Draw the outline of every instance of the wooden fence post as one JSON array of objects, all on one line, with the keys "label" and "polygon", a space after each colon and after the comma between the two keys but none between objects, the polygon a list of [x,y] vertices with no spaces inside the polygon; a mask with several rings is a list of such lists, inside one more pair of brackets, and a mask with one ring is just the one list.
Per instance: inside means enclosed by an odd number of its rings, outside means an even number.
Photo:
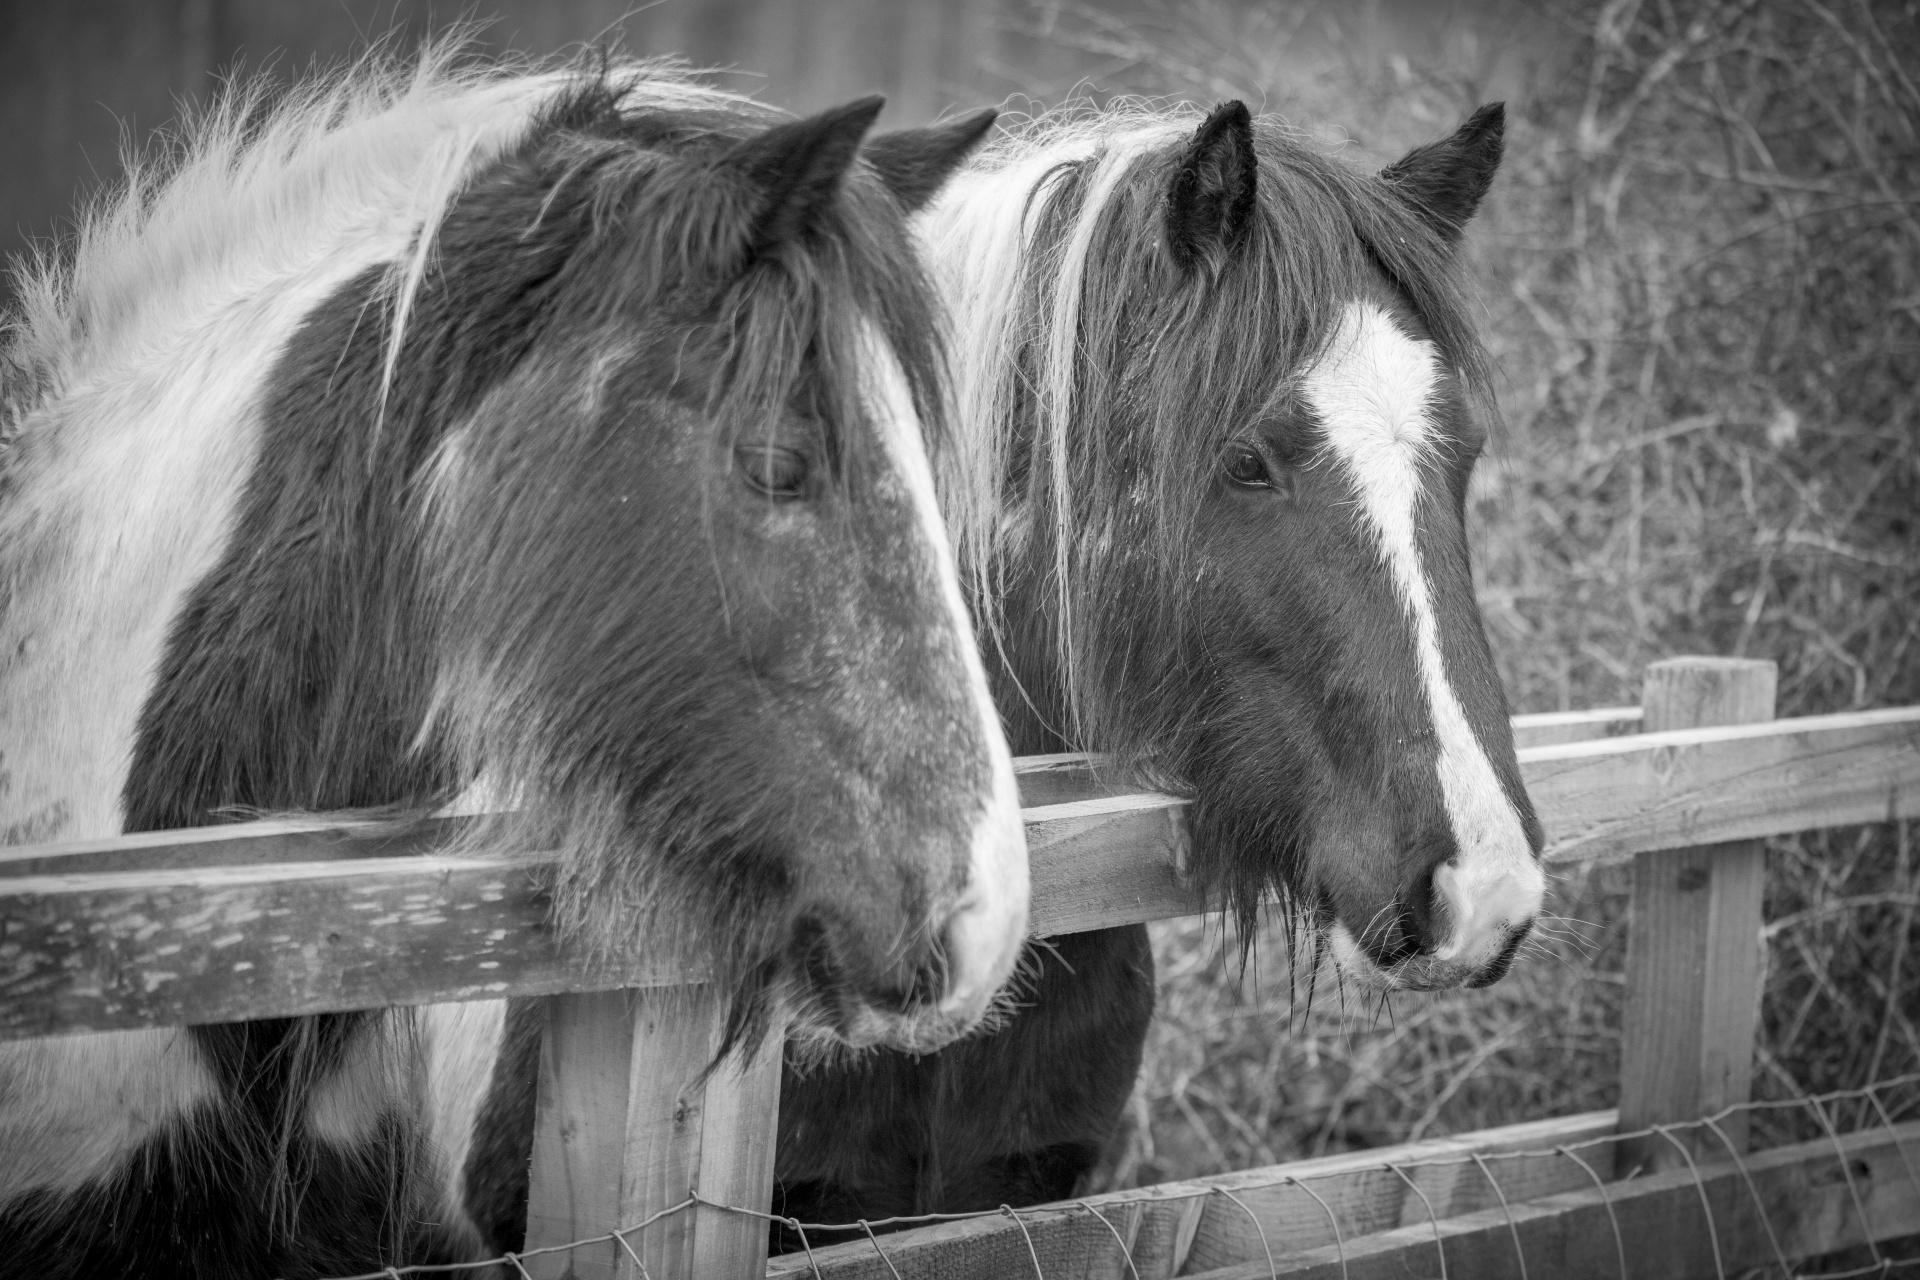
[{"label": "wooden fence post", "polygon": [[[685,1200],[691,1187],[712,1201],[765,1210],[771,1201],[782,1038],[772,1034],[743,1072],[734,1058],[699,1082],[721,1040],[724,1003],[709,985],[559,995],[547,1000],[548,1024],[542,1043],[526,1247],[531,1251],[632,1226]],[[626,1237],[653,1280],[758,1280],[766,1268],[768,1224],[762,1219],[696,1206],[669,1215]],[[535,1280],[638,1280],[642,1273],[626,1249],[606,1241],[525,1261]]]},{"label": "wooden fence post", "polygon": [[[1747,840],[1635,855],[1622,1034],[1620,1130],[1689,1120],[1748,1099],[1764,957],[1761,935],[1765,864],[1762,841]],[[1773,720],[1778,668],[1770,661],[1689,656],[1651,664],[1646,671],[1643,695],[1645,733]],[[1682,1162],[1673,1144],[1655,1136],[1623,1145],[1617,1167],[1659,1169]],[[1747,1116],[1738,1113],[1719,1124],[1738,1151],[1747,1147]],[[1725,1148],[1711,1133],[1694,1133],[1691,1146],[1704,1159],[1724,1154]]]}]

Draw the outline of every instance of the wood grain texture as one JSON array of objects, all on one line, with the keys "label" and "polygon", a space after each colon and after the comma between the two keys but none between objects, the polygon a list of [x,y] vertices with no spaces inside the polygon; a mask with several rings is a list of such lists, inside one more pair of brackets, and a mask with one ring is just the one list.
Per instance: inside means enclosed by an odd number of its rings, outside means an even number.
[{"label": "wood grain texture", "polygon": [[[1641,853],[1634,858],[1620,1067],[1622,1123],[1629,1130],[1690,1119],[1748,1100],[1764,958],[1761,932],[1766,860],[1761,842],[1749,840],[1660,853]],[[1650,665],[1644,684],[1645,727],[1652,732],[1771,721],[1778,673],[1772,661],[1685,657]],[[1621,1160],[1657,1170],[1685,1163],[1678,1148],[1658,1136],[1624,1143]],[[1729,1116],[1728,1135],[1739,1150],[1746,1147],[1747,1117]],[[1687,1138],[1701,1155],[1718,1156],[1718,1142],[1708,1134]]]},{"label": "wood grain texture", "polygon": [[[1026,1234],[1009,1218],[987,1218],[940,1224],[882,1238],[886,1254],[904,1276],[1032,1275],[1029,1238],[1047,1276],[1133,1276],[1121,1251],[1124,1241],[1140,1280],[1156,1280],[1263,1256],[1260,1233],[1276,1248],[1306,1248],[1335,1242],[1332,1211],[1342,1240],[1427,1220],[1425,1205],[1387,1163],[1401,1165],[1442,1216],[1456,1216],[1499,1202],[1470,1154],[1550,1151],[1554,1146],[1603,1138],[1615,1132],[1617,1114],[1607,1111],[1524,1124],[1089,1198],[1083,1205],[1053,1207],[1028,1213]],[[1592,1185],[1589,1176],[1564,1156],[1548,1154],[1488,1161],[1510,1202]],[[872,1244],[860,1240],[815,1250],[821,1273],[836,1280],[890,1280]],[[769,1276],[812,1276],[805,1254],[772,1259]],[[1580,1155],[1604,1177],[1611,1176],[1610,1148],[1585,1147]],[[1304,1178],[1327,1207],[1283,1178]]]},{"label": "wood grain texture", "polygon": [[[542,1044],[526,1240],[528,1250],[552,1247],[633,1227],[686,1199],[698,1179],[704,1101],[698,1079],[716,1047],[720,1004],[706,986],[562,995],[547,1001],[548,1023]],[[608,1239],[527,1260],[535,1280],[634,1280],[643,1274],[633,1259],[636,1253],[651,1276],[680,1278],[692,1276],[696,1220],[690,1208],[625,1234],[633,1253]]]},{"label": "wood grain texture", "polygon": [[697,977],[682,960],[641,951],[592,963],[560,953],[544,923],[548,911],[537,859],[419,856],[0,879],[0,1039],[144,1026],[186,1025],[381,1006],[662,984]]},{"label": "wood grain texture", "polygon": [[[539,1250],[585,1240],[639,1220],[626,1218],[624,1142],[634,1086],[635,992],[612,991],[558,995],[545,1003],[547,1022],[542,1038],[530,1178],[526,1249]],[[606,1240],[528,1259],[524,1263],[535,1280],[555,1280],[568,1275],[633,1278],[639,1274],[618,1244]]]},{"label": "wood grain texture", "polygon": [[[704,1116],[697,1186],[703,1197],[720,1203],[764,1209],[772,1205],[783,1036],[776,1032],[749,1060],[729,1059],[705,1085]],[[763,1275],[767,1261],[768,1225],[765,1220],[700,1206],[697,1213],[693,1276],[746,1280]]]},{"label": "wood grain texture", "polygon": [[1046,936],[1206,911],[1206,896],[1182,877],[1187,843],[1184,800],[1148,793],[1024,810],[1032,884],[1031,933]]},{"label": "wood grain texture", "polygon": [[[1803,1259],[1873,1240],[1887,1240],[1920,1231],[1920,1190],[1906,1168],[1920,1159],[1920,1122],[1848,1135],[1836,1145],[1825,1140],[1768,1150],[1745,1161],[1752,1187],[1730,1163],[1704,1169],[1700,1178],[1684,1168],[1522,1203],[1442,1220],[1437,1231],[1433,1225],[1410,1226],[1348,1242],[1343,1247],[1284,1253],[1270,1270],[1264,1256],[1228,1268],[1188,1273],[1196,1280],[1396,1280],[1439,1273],[1442,1246],[1447,1274],[1477,1280],[1520,1278],[1515,1236],[1529,1276],[1561,1280],[1616,1280],[1623,1272],[1613,1226],[1625,1251],[1624,1273],[1638,1280],[1680,1280],[1747,1273],[1752,1267],[1778,1273],[1768,1227],[1788,1259]],[[1124,1270],[1061,1270],[1060,1276],[1122,1277]],[[1865,1219],[1855,1209],[1846,1174],[1863,1197]]]},{"label": "wood grain texture", "polygon": [[[543,854],[506,859],[405,855],[275,864],[273,850],[305,850],[334,839],[322,829],[250,824],[168,837],[126,837],[84,845],[81,866],[161,862],[160,868],[47,875],[48,860],[74,856],[57,844],[8,851],[35,874],[0,875],[0,1038],[285,1015],[383,1005],[657,985],[701,977],[661,957],[637,955],[593,967],[559,953],[546,931],[546,904],[538,886],[551,865]],[[1522,771],[1550,836],[1549,861],[1619,860],[1640,852],[1887,819],[1920,811],[1920,707],[1750,725],[1626,736],[1539,748],[1521,753]],[[1050,803],[1026,809],[1037,934],[1062,933],[1192,914],[1206,905],[1180,875],[1185,835],[1177,797],[1114,791],[1085,763],[1058,761],[1023,776],[1043,775]],[[185,855],[198,866],[166,866]]]},{"label": "wood grain texture", "polygon": [[[693,1190],[720,1204],[767,1205],[772,1199],[773,1154],[780,1074],[779,1036],[743,1062],[738,1054],[714,1066],[723,1039],[724,1003],[709,985],[558,996],[547,1002],[548,1025],[543,1040],[530,1190],[527,1248],[538,1249],[604,1236],[680,1205]],[[643,1274],[633,1261],[636,1253],[654,1280],[747,1280],[764,1272],[768,1234],[765,1220],[697,1206],[670,1213],[625,1236],[634,1253],[607,1239],[526,1261],[538,1279],[630,1280]]]},{"label": "wood grain texture", "polygon": [[1908,707],[1723,728],[1671,731],[1521,751],[1522,776],[1548,831],[1547,862],[1620,862],[1635,854],[1826,827],[1885,821],[1920,811],[1920,708]]}]

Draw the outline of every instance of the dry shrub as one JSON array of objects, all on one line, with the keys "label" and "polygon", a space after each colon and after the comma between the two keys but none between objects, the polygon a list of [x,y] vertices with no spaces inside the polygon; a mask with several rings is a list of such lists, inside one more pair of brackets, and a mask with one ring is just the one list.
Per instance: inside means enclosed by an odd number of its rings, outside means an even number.
[{"label": "dry shrub", "polygon": [[[1685,652],[1768,657],[1779,663],[1781,715],[1920,702],[1920,614],[1912,606],[1920,560],[1920,446],[1914,409],[1920,382],[1920,5],[1888,2],[1610,0],[1489,14],[1453,33],[1428,62],[1380,54],[1317,5],[1206,3],[1148,8],[1121,22],[1105,9],[1055,5],[1033,11],[1028,28],[1086,53],[1090,91],[1260,103],[1371,165],[1448,129],[1482,99],[1490,67],[1526,64],[1532,77],[1510,100],[1509,159],[1471,238],[1503,386],[1504,444],[1473,495],[1481,602],[1517,711],[1635,703],[1646,663]],[[1624,868],[1563,871],[1555,910],[1528,962],[1493,990],[1367,1003],[1306,975],[1269,931],[1243,981],[1212,921],[1155,925],[1162,1000],[1138,1094],[1107,1181],[1125,1186],[1611,1105],[1615,1100],[1627,908]],[[1920,1068],[1911,853],[1904,829],[1887,826],[1769,842],[1769,962],[1755,1084],[1762,1098],[1851,1086]]]}]

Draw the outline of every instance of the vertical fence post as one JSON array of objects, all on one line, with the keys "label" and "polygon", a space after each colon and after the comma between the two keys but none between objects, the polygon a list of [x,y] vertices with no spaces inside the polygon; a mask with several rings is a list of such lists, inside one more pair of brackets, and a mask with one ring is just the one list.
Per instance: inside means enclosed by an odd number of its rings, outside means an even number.
[{"label": "vertical fence post", "polygon": [[[1634,861],[1622,1036],[1620,1123],[1622,1131],[1698,1118],[1728,1105],[1748,1101],[1763,961],[1761,930],[1765,864],[1761,841],[1735,841],[1680,850],[1638,854]],[[1646,671],[1643,695],[1644,732],[1757,722],[1773,719],[1778,668],[1769,661],[1690,656],[1651,664]],[[1655,1138],[1624,1145],[1619,1167],[1665,1168],[1681,1159],[1671,1143]],[[1747,1118],[1743,1113],[1720,1125],[1738,1149],[1746,1147]],[[1711,1158],[1725,1149],[1710,1135],[1693,1143],[1702,1157]]]},{"label": "vertical fence post", "polygon": [[[527,1249],[556,1245],[628,1227],[684,1201],[693,1187],[709,1200],[765,1210],[771,1199],[782,1037],[771,1035],[744,1071],[733,1058],[700,1081],[720,1043],[725,1002],[707,985],[561,995],[548,998],[548,1023],[542,1043],[528,1215]],[[652,1280],[757,1280],[764,1274],[769,1226],[764,1220],[696,1206],[664,1217],[627,1237]],[[641,1273],[626,1250],[610,1240],[525,1262],[535,1280],[637,1280]]]}]

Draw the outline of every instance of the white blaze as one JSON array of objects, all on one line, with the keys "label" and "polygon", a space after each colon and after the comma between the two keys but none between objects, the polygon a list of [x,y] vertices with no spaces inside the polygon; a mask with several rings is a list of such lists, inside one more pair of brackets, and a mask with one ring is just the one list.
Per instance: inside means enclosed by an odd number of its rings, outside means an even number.
[{"label": "white blaze", "polygon": [[1533,918],[1544,894],[1544,879],[1518,815],[1479,742],[1446,675],[1433,599],[1416,540],[1416,516],[1433,442],[1430,410],[1441,372],[1432,344],[1409,337],[1377,304],[1352,302],[1326,355],[1305,378],[1303,390],[1324,425],[1331,452],[1344,467],[1358,496],[1360,513],[1374,535],[1412,629],[1414,647],[1439,749],[1436,771],[1458,853],[1434,873],[1435,892],[1447,905],[1454,931],[1433,957],[1444,962],[1463,957],[1478,965],[1493,954],[1462,956],[1490,938],[1503,944],[1507,930]]},{"label": "white blaze", "polygon": [[1010,755],[979,655],[922,439],[922,428],[907,379],[892,351],[870,323],[863,325],[863,390],[901,480],[905,483],[936,571],[989,758],[990,788],[973,832],[968,887],[949,925],[950,987],[940,1014],[969,1024],[980,1015],[1011,974],[1027,934],[1029,873],[1019,798]]}]

